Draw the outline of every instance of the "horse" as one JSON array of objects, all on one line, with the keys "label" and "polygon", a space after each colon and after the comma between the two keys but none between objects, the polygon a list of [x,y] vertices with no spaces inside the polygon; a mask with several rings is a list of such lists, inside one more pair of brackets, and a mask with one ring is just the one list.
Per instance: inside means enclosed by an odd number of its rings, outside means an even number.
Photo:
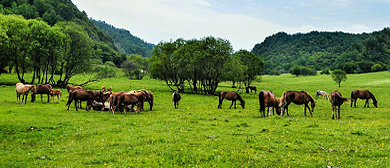
[{"label": "horse", "polygon": [[150,107],[150,111],[152,111],[154,98],[154,94],[150,91],[146,90],[140,90],[146,94],[146,98],[145,101],[148,101]]},{"label": "horse", "polygon": [[79,100],[81,104],[81,101],[87,101],[86,106],[86,111],[90,111],[89,110],[92,105],[93,101],[96,97],[100,97],[100,99],[103,99],[103,92],[99,91],[95,91],[87,90],[88,91],[82,90],[76,90],[72,92],[71,92],[66,105],[68,106],[67,110],[69,110],[69,107],[71,103],[74,99],[75,103],[76,112],[77,110],[78,112],[77,103]]},{"label": "horse", "polygon": [[114,102],[116,102],[116,97],[117,99],[118,95],[127,93],[123,91],[119,91],[121,92],[113,93],[112,93],[108,99],[110,103],[109,111],[113,111],[112,112],[115,110],[117,109],[113,109],[114,107]]},{"label": "horse", "polygon": [[[94,99],[93,103],[97,102],[95,103],[99,104],[101,103],[103,105],[100,110],[103,111],[104,111],[105,106],[104,105],[107,100],[108,100],[112,93],[111,92],[105,93],[102,92],[104,91],[100,91],[100,92],[104,93],[103,94],[100,98],[100,96],[95,96]],[[94,91],[93,90],[94,94],[94,95],[99,94],[101,93],[98,93],[99,91]]]},{"label": "horse", "polygon": [[[147,94],[145,92],[141,91],[130,91],[130,94],[134,94],[138,99],[138,103],[137,108],[138,112],[141,111],[145,111],[143,110],[144,104],[145,99],[146,101]],[[131,108],[133,109],[134,106],[133,103]]]},{"label": "horse", "polygon": [[172,95],[172,101],[174,104],[175,109],[179,108],[178,107],[178,104],[181,99],[181,97],[178,91],[174,91]]},{"label": "horse", "polygon": [[[123,94],[118,94],[115,99],[115,101],[111,104],[113,105],[112,109],[112,113],[114,114],[117,107],[123,104],[123,105],[127,106],[128,105],[133,105],[131,106],[137,105],[137,108],[138,114],[141,108],[140,105],[139,100],[135,94],[121,93]],[[126,113],[127,113],[127,109],[125,106],[124,111]]]},{"label": "horse", "polygon": [[[282,107],[282,116],[284,116],[284,112],[286,109],[287,113],[287,116],[289,116],[288,109],[289,104],[292,102],[295,104],[300,105],[304,104],[305,106],[304,111],[304,115],[307,116],[306,113],[306,108],[309,109],[310,115],[313,116],[312,113],[313,111],[314,113],[315,103],[314,99],[308,92],[304,91],[299,91],[301,92],[295,91],[284,91],[280,100],[279,106]],[[308,107],[309,102],[311,103],[311,110],[309,106]]]},{"label": "horse", "polygon": [[[76,90],[82,90],[82,87],[80,86],[74,86],[68,85],[67,84],[66,89],[69,95],[68,94],[68,99],[70,97],[71,93],[72,92]],[[81,102],[79,102],[80,106],[79,108],[83,108],[82,107],[81,104],[82,106]]]},{"label": "horse", "polygon": [[249,89],[251,93],[252,96],[252,92],[254,89],[256,95],[257,89],[255,86],[247,86],[246,89],[246,93],[249,93]]},{"label": "horse", "polygon": [[317,100],[319,96],[320,96],[324,97],[322,98],[323,100],[326,96],[327,100],[329,100],[329,96],[326,92],[326,91],[317,90],[316,93],[315,99],[316,98]]},{"label": "horse", "polygon": [[32,93],[32,95],[31,93],[32,98],[31,102],[35,102],[36,94],[40,94],[41,96],[41,102],[43,102],[43,94],[46,94],[48,98],[47,101],[47,103],[49,103],[51,91],[52,90],[52,86],[49,84],[43,84],[45,85],[39,84],[36,88]]},{"label": "horse", "polygon": [[373,100],[373,104],[377,109],[378,105],[377,107],[377,101],[374,95],[368,90],[356,90],[351,92],[351,108],[353,103],[354,103],[354,107],[356,107],[356,103],[358,98],[362,99],[366,99],[366,101],[364,107],[370,108],[369,107],[369,99],[372,99]]},{"label": "horse", "polygon": [[[30,91],[34,91],[36,87],[35,85],[26,85],[22,83],[17,83],[15,86],[17,97],[17,103],[19,103],[23,104],[23,100],[25,101],[24,104],[26,104],[28,95]],[[21,102],[20,100],[20,96],[23,95]]]},{"label": "horse", "polygon": [[[334,91],[332,92],[331,93],[330,100],[329,98],[331,105],[332,103],[332,119],[334,119],[335,117],[335,113],[336,115],[336,118],[341,119],[340,118],[340,107],[344,102],[348,100],[347,98],[341,96],[343,95],[338,91]],[[336,114],[336,105],[338,107],[337,111],[338,111]],[[337,115],[338,112],[338,117]]]},{"label": "horse", "polygon": [[[265,108],[268,107],[268,112],[269,112],[271,106],[274,113],[274,111],[276,107],[277,114],[280,115],[280,111],[279,104],[273,92],[271,91],[261,90],[263,91],[260,91],[258,96],[259,100],[260,108],[260,112],[263,118],[264,117],[265,119]],[[269,113],[267,113],[267,117],[269,114]]]},{"label": "horse", "polygon": [[61,90],[57,89],[55,90],[51,90],[50,96],[51,94],[52,101],[54,104],[54,96],[57,96],[57,100],[58,98],[57,103],[58,105],[59,101],[59,100],[62,94]]},{"label": "horse", "polygon": [[245,102],[237,92],[231,91],[223,91],[221,92],[220,92],[218,96],[219,96],[219,102],[218,109],[221,109],[222,107],[222,103],[225,98],[228,100],[232,101],[232,103],[230,107],[229,106],[229,110],[233,105],[234,102],[234,109],[236,109],[236,100],[239,100],[241,103],[242,108],[244,109],[245,107]]}]

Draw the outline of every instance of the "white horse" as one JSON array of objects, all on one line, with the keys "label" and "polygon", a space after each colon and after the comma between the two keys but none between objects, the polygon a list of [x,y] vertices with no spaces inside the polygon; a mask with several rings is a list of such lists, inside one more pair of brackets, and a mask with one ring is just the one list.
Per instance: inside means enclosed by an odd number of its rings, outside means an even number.
[{"label": "white horse", "polygon": [[326,91],[317,90],[316,93],[315,99],[316,98],[317,100],[318,96],[322,96],[324,100],[325,96],[326,97],[328,101],[329,100],[329,96],[327,92],[326,94]]}]

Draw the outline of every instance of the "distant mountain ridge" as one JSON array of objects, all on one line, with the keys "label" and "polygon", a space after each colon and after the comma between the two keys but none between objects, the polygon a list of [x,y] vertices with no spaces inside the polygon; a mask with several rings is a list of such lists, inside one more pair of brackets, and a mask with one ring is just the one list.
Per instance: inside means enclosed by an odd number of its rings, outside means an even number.
[{"label": "distant mountain ridge", "polygon": [[95,25],[101,29],[102,31],[113,39],[116,46],[118,47],[119,51],[126,53],[127,55],[134,54],[139,54],[145,57],[151,57],[151,52],[154,48],[154,44],[148,43],[138,37],[132,35],[129,30],[117,28],[103,21],[91,19]]}]

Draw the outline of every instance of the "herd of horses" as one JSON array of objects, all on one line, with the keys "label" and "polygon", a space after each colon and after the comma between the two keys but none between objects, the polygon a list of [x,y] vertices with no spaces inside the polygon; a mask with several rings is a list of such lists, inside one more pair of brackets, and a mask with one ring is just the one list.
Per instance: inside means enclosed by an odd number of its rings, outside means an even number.
[{"label": "herd of horses", "polygon": [[[82,108],[81,104],[84,100],[87,103],[85,108],[88,112],[92,107],[96,110],[104,110],[112,112],[113,114],[117,111],[126,112],[129,110],[132,112],[140,112],[144,111],[144,102],[148,101],[150,108],[148,109],[152,112],[154,96],[151,91],[145,90],[132,91],[128,92],[121,91],[114,93],[112,92],[112,88],[107,88],[103,86],[101,90],[85,90],[80,86],[72,86],[68,85],[66,89],[69,95],[66,105],[68,110],[73,101],[77,112],[78,108]],[[261,90],[258,95],[258,98],[260,106],[260,112],[262,117],[266,117],[266,111],[268,117],[271,110],[274,116],[276,111],[277,115],[284,116],[285,112],[289,117],[289,112],[288,108],[291,103],[298,105],[304,105],[304,115],[307,116],[306,111],[310,111],[310,116],[313,116],[316,100],[306,91],[285,91],[280,98],[277,98],[272,91]],[[51,85],[47,84],[32,85],[17,83],[15,87],[17,95],[17,103],[26,104],[28,95],[31,91],[31,102],[34,102],[37,94],[41,94],[41,102],[43,102],[43,95],[46,94],[48,98],[47,101],[49,104],[51,96],[53,103],[55,95],[57,98],[57,105],[62,94],[59,89],[54,90]],[[332,106],[332,119],[336,118],[340,119],[340,106],[349,99],[342,96],[342,94],[338,91],[334,91],[329,94],[324,91],[316,91],[316,99],[320,96],[329,100]],[[357,98],[366,99],[364,107],[369,107],[369,99],[373,99],[373,105],[378,108],[377,101],[374,95],[369,90],[356,90],[351,92],[351,107],[356,107]],[[245,109],[245,102],[239,94],[233,91],[223,91],[218,94],[219,100],[218,109],[222,108],[222,103],[224,99],[232,101],[230,108],[234,105],[235,110],[236,108],[236,100],[240,101],[241,107]],[[181,99],[179,92],[174,91],[172,95],[172,100],[175,108],[178,108],[178,103]],[[138,109],[133,109],[135,105]],[[23,94],[22,100],[20,99]],[[267,112],[265,109],[268,107]]]},{"label": "herd of horses", "polygon": [[[306,117],[306,109],[308,109],[312,118],[316,101],[307,91],[285,91],[280,98],[277,98],[272,91],[263,90],[259,92],[258,96],[260,107],[260,112],[262,117],[266,117],[266,109],[268,106],[267,115],[268,116],[271,108],[274,116],[275,114],[275,109],[278,115],[284,116],[285,112],[287,113],[287,116],[289,116],[288,110],[289,104],[293,103],[297,105],[304,105],[304,114]],[[343,97],[339,91],[335,91],[331,92],[330,96],[324,91],[317,91],[316,97],[321,96],[324,98],[326,97],[330,102],[332,106],[332,119],[336,118],[340,119],[340,107],[344,102],[348,101],[348,98]],[[357,99],[362,99],[366,100],[364,107],[369,107],[369,99],[372,99],[375,107],[377,108],[377,101],[374,95],[368,90],[356,90],[351,92],[351,97],[350,99],[352,108],[353,104],[355,108],[356,106]],[[242,108],[245,108],[245,102],[237,92],[231,91],[222,91],[219,95],[219,103],[218,108],[222,108],[222,103],[224,99],[231,100],[232,102],[230,109],[234,103],[234,108],[236,108],[236,102],[238,99],[241,103]]]}]

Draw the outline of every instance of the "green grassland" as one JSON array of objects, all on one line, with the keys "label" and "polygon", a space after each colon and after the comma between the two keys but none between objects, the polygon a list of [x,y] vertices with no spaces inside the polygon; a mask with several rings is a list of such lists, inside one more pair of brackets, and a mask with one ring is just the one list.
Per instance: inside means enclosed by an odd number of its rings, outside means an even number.
[{"label": "green grassland", "polygon": [[[278,76],[262,76],[262,81],[253,83],[259,90],[271,90],[279,97],[285,90],[305,90],[314,96],[316,90],[324,90],[329,93],[334,90],[338,90],[347,98],[353,89],[367,89],[374,93],[378,100],[378,108],[374,108],[370,100],[370,108],[363,108],[364,100],[358,100],[356,108],[351,108],[349,102],[341,106],[341,120],[331,120],[331,106],[328,100],[317,99],[313,117],[305,117],[303,113],[304,106],[290,105],[290,117],[271,116],[266,118],[260,118],[258,98],[256,94],[240,93],[246,102],[246,110],[237,105],[237,109],[229,109],[230,102],[225,100],[221,109],[217,109],[219,99],[215,96],[190,94],[183,94],[178,109],[174,109],[171,99],[171,92],[163,81],[154,80],[147,77],[142,80],[129,80],[124,77],[106,79],[87,85],[86,89],[99,89],[103,86],[113,87],[114,91],[125,91],[143,89],[151,90],[155,95],[154,111],[113,115],[107,112],[95,111],[88,112],[84,110],[75,111],[73,104],[68,112],[64,106],[68,97],[64,89],[60,104],[49,103],[41,102],[39,95],[35,104],[29,101],[26,105],[16,104],[15,86],[0,86],[0,163],[0,167],[329,167],[390,167],[390,145],[390,72],[366,73],[365,74],[349,75],[347,81],[341,83],[341,89],[327,74],[308,77],[296,77],[289,74]],[[17,83],[11,74],[1,74],[0,79],[1,83]],[[230,82],[222,83],[217,91],[233,90]],[[72,82],[82,82],[86,76],[76,76]],[[146,102],[145,109],[150,108]]]}]

